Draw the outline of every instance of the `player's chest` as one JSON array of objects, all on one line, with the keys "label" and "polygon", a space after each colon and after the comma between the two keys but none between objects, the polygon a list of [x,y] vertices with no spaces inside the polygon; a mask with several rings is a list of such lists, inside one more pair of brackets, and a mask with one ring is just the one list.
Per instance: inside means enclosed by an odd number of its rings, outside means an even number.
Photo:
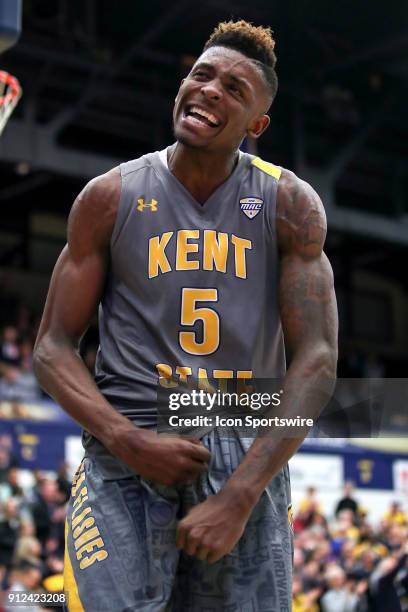
[{"label": "player's chest", "polygon": [[153,181],[143,184],[143,189],[133,189],[129,215],[120,237],[120,243],[114,251],[116,270],[127,270],[126,274],[147,280],[160,279],[160,285],[171,289],[171,283],[197,278],[205,284],[224,277],[243,280],[257,273],[267,257],[267,251],[271,246],[271,233],[268,221],[268,208],[271,204],[259,188],[250,181],[243,181],[223,186],[212,195],[205,204],[201,205],[176,184],[166,185]]}]

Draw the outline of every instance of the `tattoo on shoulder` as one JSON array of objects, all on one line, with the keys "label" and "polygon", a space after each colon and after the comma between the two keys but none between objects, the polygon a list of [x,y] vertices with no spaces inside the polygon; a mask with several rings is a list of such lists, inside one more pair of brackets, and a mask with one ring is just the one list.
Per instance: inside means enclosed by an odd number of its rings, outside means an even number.
[{"label": "tattoo on shoulder", "polygon": [[277,219],[277,225],[279,246],[283,251],[297,253],[306,259],[315,257],[321,253],[325,241],[327,228],[325,212],[319,196],[308,184],[298,179],[293,175],[289,175],[283,183],[278,192]]}]

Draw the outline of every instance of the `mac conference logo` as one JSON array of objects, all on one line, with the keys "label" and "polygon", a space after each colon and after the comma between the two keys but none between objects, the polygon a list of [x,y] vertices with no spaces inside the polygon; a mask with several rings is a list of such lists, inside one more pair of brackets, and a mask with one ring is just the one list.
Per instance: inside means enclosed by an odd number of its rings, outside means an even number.
[{"label": "mac conference logo", "polygon": [[241,210],[249,219],[253,219],[262,209],[263,205],[263,200],[257,197],[246,197],[239,200]]}]

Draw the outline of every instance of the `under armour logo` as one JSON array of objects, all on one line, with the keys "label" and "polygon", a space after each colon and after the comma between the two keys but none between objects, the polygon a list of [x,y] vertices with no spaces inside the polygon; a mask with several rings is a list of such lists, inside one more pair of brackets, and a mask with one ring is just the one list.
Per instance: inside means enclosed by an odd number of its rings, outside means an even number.
[{"label": "under armour logo", "polygon": [[139,198],[138,201],[137,210],[141,212],[146,208],[150,208],[151,212],[157,212],[158,208],[158,201],[152,198],[150,203],[145,203],[145,202],[144,198]]}]

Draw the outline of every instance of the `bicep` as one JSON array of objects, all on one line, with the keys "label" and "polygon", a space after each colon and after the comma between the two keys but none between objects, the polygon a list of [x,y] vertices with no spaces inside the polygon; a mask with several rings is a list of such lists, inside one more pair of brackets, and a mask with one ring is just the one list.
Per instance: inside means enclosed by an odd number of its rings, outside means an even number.
[{"label": "bicep", "polygon": [[107,261],[107,256],[98,250],[91,251],[80,257],[75,257],[71,248],[68,244],[63,250],[56,264],[51,280],[43,316],[38,337],[38,341],[45,333],[51,333],[55,339],[68,339],[76,346],[88,327],[103,293],[106,275]]},{"label": "bicep", "polygon": [[321,252],[318,256],[310,259],[304,259],[298,254],[287,254],[282,257],[279,286],[279,307],[285,341],[285,345],[290,356],[294,356],[297,351],[309,350],[320,346],[336,350],[338,325],[337,318],[337,308],[334,288],[332,268],[325,254]]}]

